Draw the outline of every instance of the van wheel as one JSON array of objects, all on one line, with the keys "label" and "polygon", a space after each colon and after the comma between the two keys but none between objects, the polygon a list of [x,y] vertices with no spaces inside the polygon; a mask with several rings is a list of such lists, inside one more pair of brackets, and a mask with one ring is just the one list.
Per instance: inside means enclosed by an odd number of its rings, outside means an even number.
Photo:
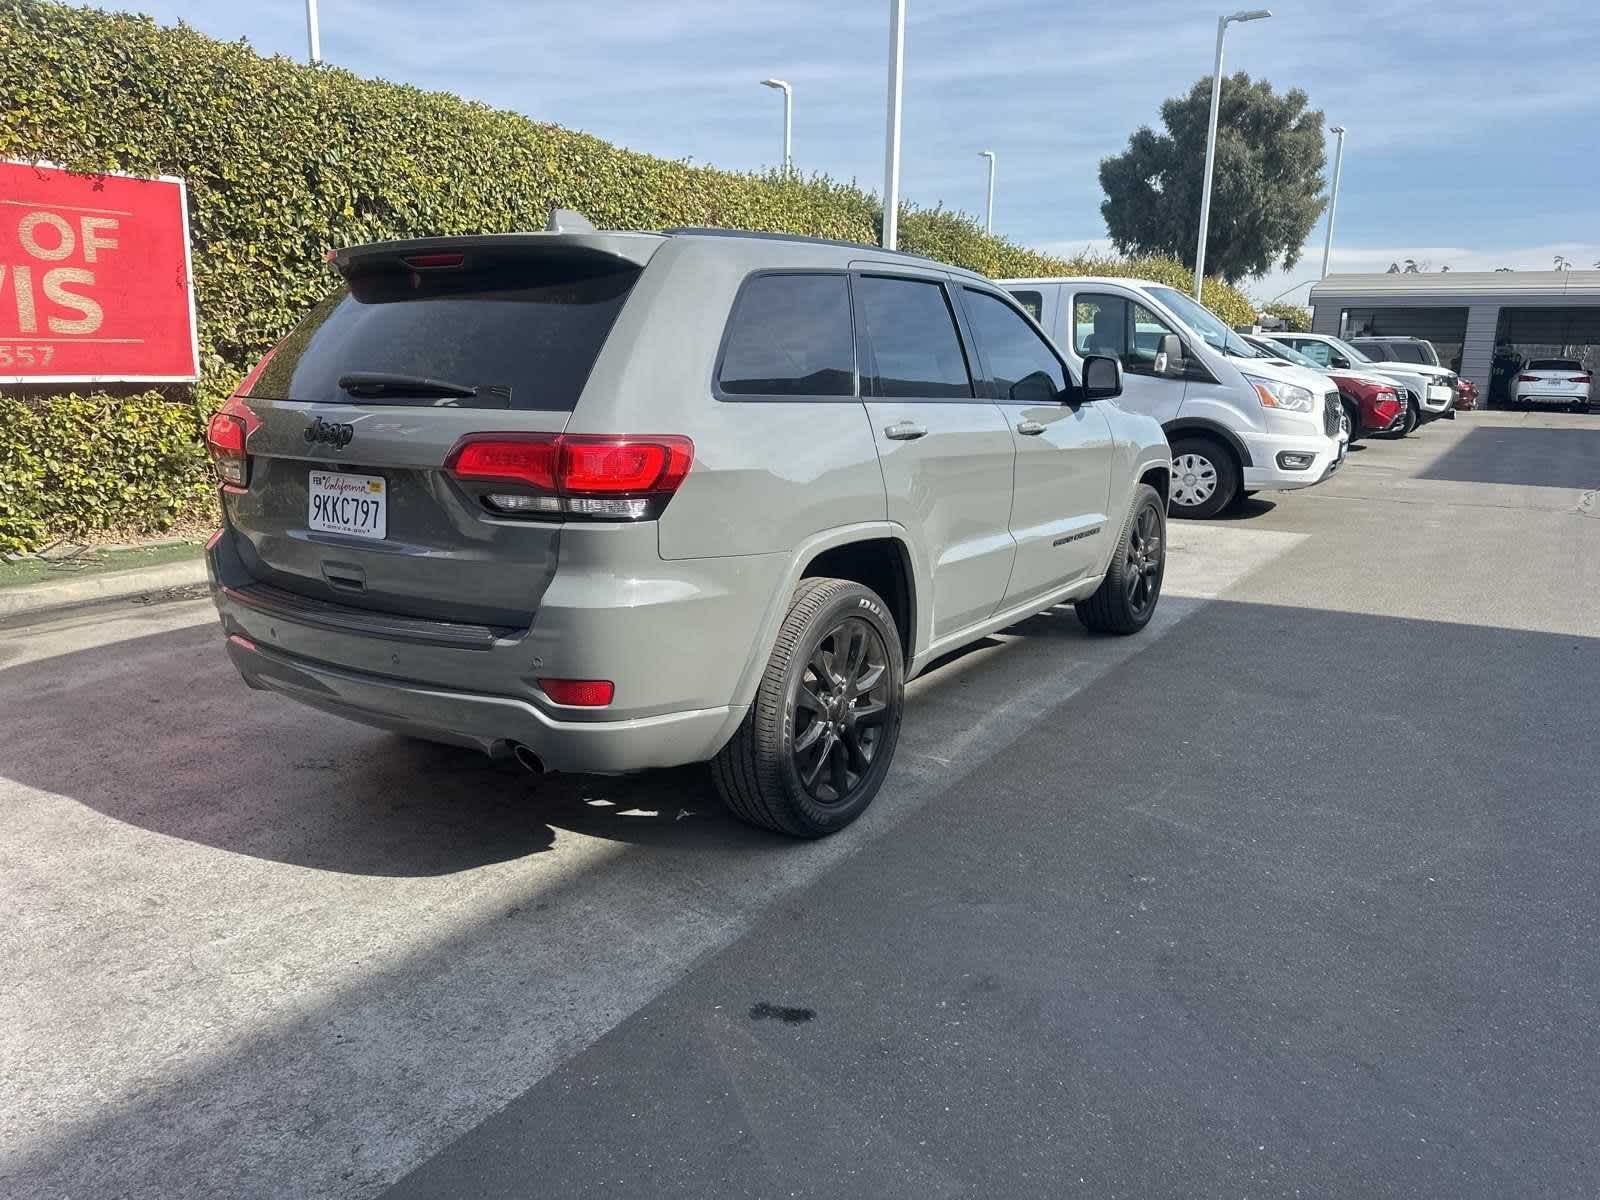
[{"label": "van wheel", "polygon": [[887,775],[897,741],[904,701],[904,668],[899,635],[887,605],[875,592],[853,581],[834,579],[804,579],[794,595],[752,707],[735,734],[712,762],[712,773],[723,800],[734,815],[750,823],[799,837],[818,838],[845,828],[867,808]]},{"label": "van wheel", "polygon": [[1143,483],[1139,487],[1108,571],[1096,593],[1074,605],[1078,618],[1090,631],[1126,635],[1138,632],[1150,621],[1159,598],[1166,556],[1166,515],[1159,493]]},{"label": "van wheel", "polygon": [[1231,453],[1213,439],[1204,437],[1180,437],[1172,446],[1171,512],[1174,516],[1197,519],[1214,516],[1232,503],[1241,485],[1240,471]]}]

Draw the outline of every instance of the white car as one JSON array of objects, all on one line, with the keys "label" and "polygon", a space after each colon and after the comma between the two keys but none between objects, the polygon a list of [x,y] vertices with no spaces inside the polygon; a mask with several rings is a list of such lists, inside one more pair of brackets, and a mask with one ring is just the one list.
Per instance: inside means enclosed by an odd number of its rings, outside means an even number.
[{"label": "white car", "polygon": [[1331,335],[1311,333],[1271,333],[1272,338],[1301,352],[1319,363],[1335,369],[1357,369],[1393,379],[1404,384],[1411,397],[1404,433],[1410,433],[1422,422],[1453,414],[1457,376],[1445,368],[1406,362],[1374,360],[1344,340]]},{"label": "white car", "polygon": [[1567,406],[1571,411],[1588,413],[1589,409],[1592,375],[1576,359],[1534,359],[1527,362],[1510,382],[1508,398],[1512,405],[1546,404]]}]

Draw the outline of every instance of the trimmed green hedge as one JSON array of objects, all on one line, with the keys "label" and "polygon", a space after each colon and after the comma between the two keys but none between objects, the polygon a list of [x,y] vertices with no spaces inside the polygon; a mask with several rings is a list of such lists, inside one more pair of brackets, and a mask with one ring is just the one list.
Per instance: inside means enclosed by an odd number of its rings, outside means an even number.
[{"label": "trimmed green hedge", "polygon": [[[551,204],[578,210],[601,227],[642,229],[697,225],[788,231],[872,243],[878,240],[880,208],[874,196],[823,177],[798,179],[731,173],[624,151],[592,137],[443,94],[258,55],[244,43],[218,43],[185,26],[164,29],[147,18],[23,0],[0,0],[0,158],[50,159],[75,170],[178,174],[188,181],[203,378],[192,404],[206,410],[331,284],[322,256],[329,248],[387,238],[541,228]],[[39,445],[24,441],[34,419],[12,403],[0,411],[0,550],[37,545],[45,536],[98,527],[157,527],[195,509],[204,457],[152,448],[137,464],[82,454],[80,445],[55,444],[56,461],[78,463],[98,480],[71,503],[41,493],[63,484],[57,476],[26,474]],[[901,220],[902,247],[994,275],[1094,273],[1151,276],[1187,288],[1192,277],[1175,261],[1058,260],[983,233],[969,217],[941,209],[909,209]],[[84,403],[110,414],[116,405],[100,397],[44,401],[46,413],[63,404],[74,420],[42,422],[38,438],[75,437]],[[1251,320],[1250,302],[1230,287],[1207,283],[1206,301],[1231,323]],[[172,420],[132,426],[159,439],[176,427],[201,428],[194,411]],[[151,492],[140,482],[145,470],[174,471],[166,486]]]}]

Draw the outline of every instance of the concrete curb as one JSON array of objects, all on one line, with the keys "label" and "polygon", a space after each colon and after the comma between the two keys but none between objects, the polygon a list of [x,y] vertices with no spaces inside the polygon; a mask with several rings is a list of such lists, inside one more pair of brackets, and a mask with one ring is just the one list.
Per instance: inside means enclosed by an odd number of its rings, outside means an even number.
[{"label": "concrete curb", "polygon": [[89,603],[95,601],[133,596],[156,591],[205,583],[207,577],[204,557],[156,566],[95,574],[79,578],[10,588],[0,589],[0,619]]}]

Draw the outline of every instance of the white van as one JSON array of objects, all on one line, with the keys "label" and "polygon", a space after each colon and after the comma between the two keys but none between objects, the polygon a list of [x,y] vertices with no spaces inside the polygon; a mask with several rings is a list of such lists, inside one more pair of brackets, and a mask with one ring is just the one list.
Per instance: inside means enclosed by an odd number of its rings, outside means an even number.
[{"label": "white van", "polygon": [[1269,360],[1207,309],[1179,291],[1158,283],[1128,279],[1055,277],[1000,281],[1077,364],[1088,354],[1113,355],[1123,363],[1125,375],[1120,406],[1160,420],[1173,450],[1171,509],[1174,516],[1204,518],[1219,514],[1239,497],[1261,490],[1292,490],[1317,484],[1339,466],[1345,449],[1338,391],[1324,375]]}]

